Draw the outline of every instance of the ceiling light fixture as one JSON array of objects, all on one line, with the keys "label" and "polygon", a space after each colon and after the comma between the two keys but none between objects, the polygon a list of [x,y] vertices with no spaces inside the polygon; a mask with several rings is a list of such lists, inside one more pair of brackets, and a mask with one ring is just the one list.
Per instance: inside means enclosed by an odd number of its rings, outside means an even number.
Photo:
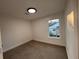
[{"label": "ceiling light fixture", "polygon": [[38,11],[34,8],[28,8],[27,11],[28,13],[33,14],[37,12]]}]

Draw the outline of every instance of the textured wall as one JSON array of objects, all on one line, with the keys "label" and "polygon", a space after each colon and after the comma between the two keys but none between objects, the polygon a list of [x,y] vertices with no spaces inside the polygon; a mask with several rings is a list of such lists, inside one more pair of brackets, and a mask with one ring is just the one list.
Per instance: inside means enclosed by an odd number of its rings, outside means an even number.
[{"label": "textured wall", "polygon": [[67,8],[65,13],[66,21],[65,20],[66,24],[66,48],[68,56],[69,59],[78,59],[78,44],[77,41],[78,43],[77,36],[77,18],[76,19],[75,14],[77,17],[76,13],[76,7],[75,3],[76,5],[76,0],[68,0]]},{"label": "textured wall", "polygon": [[[65,46],[65,41],[64,30],[65,32],[64,27],[64,18],[62,13],[58,13],[53,15],[52,16],[41,19],[40,19],[33,21],[32,21],[33,35],[33,39],[39,41],[45,42],[58,45]],[[60,19],[60,24],[61,28],[60,29],[61,35],[60,36],[62,37],[58,38],[49,38],[48,35],[48,22],[51,18],[54,19],[52,18],[56,18]]]},{"label": "textured wall", "polygon": [[32,36],[31,27],[31,22],[30,21],[26,21],[22,19],[13,18],[9,17],[11,18],[7,17],[4,17],[2,18],[1,19],[2,33],[2,37],[3,47],[3,51],[6,51],[18,46],[27,42],[31,40],[32,40]]}]

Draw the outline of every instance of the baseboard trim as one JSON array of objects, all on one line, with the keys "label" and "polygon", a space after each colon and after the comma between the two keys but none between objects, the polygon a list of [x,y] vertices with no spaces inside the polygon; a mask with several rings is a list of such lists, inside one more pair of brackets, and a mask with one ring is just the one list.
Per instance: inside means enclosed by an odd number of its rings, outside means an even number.
[{"label": "baseboard trim", "polygon": [[3,53],[7,52],[13,49],[25,44],[29,42],[34,41],[46,44],[50,45],[59,46],[57,47],[62,47],[67,48],[64,46],[53,44],[46,42],[35,40],[29,40],[29,41],[19,44],[13,47],[7,49],[3,51]]},{"label": "baseboard trim", "polygon": [[15,46],[9,48],[5,50],[3,50],[3,53],[7,52],[11,50],[20,46],[33,40],[29,40],[23,43],[21,43]]},{"label": "baseboard trim", "polygon": [[59,46],[57,47],[62,47],[67,48],[65,46],[57,45],[58,44],[53,44],[46,42],[36,40],[32,40],[30,41],[34,41],[46,44],[50,45]]},{"label": "baseboard trim", "polygon": [[69,55],[67,47],[66,46],[66,51],[68,59],[69,59]]}]

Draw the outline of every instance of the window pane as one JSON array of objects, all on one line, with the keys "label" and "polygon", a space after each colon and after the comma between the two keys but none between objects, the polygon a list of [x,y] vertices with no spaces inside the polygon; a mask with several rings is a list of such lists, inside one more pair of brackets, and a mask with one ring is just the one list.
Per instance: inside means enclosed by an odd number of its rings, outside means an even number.
[{"label": "window pane", "polygon": [[59,31],[60,26],[59,19],[53,19],[55,20],[50,20],[48,21],[49,25],[49,37],[60,37],[60,29]]}]

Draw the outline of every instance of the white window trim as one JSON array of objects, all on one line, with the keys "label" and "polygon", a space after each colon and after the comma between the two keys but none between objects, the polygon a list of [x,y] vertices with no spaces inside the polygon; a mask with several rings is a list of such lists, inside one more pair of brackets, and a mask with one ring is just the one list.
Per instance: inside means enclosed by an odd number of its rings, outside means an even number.
[{"label": "white window trim", "polygon": [[[48,33],[48,38],[51,39],[60,39],[61,37],[61,33],[60,33],[60,37],[51,37],[49,36],[49,32]],[[52,20],[57,19],[61,20],[59,18],[55,18]],[[48,26],[49,27],[49,23]],[[49,30],[48,28],[48,32]],[[60,29],[58,30],[60,31]],[[49,21],[49,20],[48,19],[48,21]],[[59,22],[60,24],[60,21]],[[61,27],[60,26],[60,28],[61,28]]]}]

